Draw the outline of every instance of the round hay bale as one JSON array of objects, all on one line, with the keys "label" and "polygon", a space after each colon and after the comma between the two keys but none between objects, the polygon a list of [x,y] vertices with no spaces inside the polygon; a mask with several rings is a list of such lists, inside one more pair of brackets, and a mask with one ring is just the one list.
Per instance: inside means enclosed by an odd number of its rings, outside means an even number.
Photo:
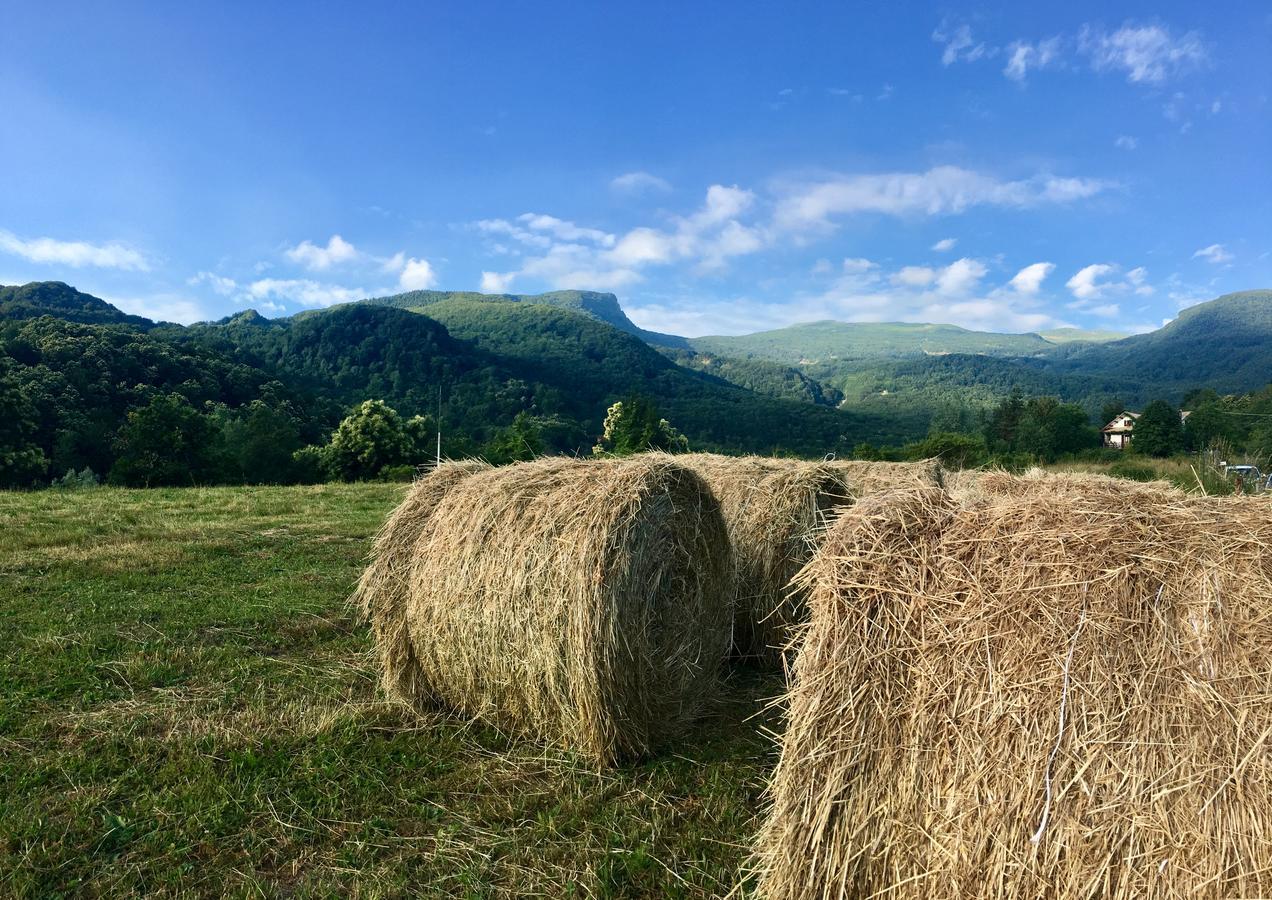
[{"label": "round hay bale", "polygon": [[809,583],[811,624],[795,666],[781,758],[770,787],[771,809],[758,843],[761,895],[771,900],[824,897],[1215,897],[1272,895],[1266,839],[1272,828],[1272,517],[1261,498],[1191,498],[1177,491],[1136,489],[1073,493],[1036,479],[1018,479],[1013,489],[957,502],[940,491],[905,491],[866,500],[844,513],[800,579]]},{"label": "round hay bale", "polygon": [[409,577],[415,546],[427,520],[446,493],[471,474],[491,467],[480,459],[443,462],[415,481],[400,505],[390,514],[374,539],[369,561],[351,598],[360,615],[371,627],[384,691],[396,699],[411,702],[419,693],[415,680],[418,668],[406,629],[406,609],[409,592]]},{"label": "round hay bale", "polygon": [[733,457],[711,454],[680,454],[673,458],[696,472],[719,500],[733,551],[734,629],[734,655],[766,666],[781,666],[791,627],[805,620],[803,591],[789,591],[790,581],[810,558],[829,515],[839,507],[852,503],[853,493],[845,479],[829,465],[798,460],[760,457]]},{"label": "round hay bale", "polygon": [[860,460],[830,460],[825,463],[843,475],[853,488],[855,496],[859,498],[878,493],[910,487],[931,486],[943,487],[949,474],[936,458],[912,462],[876,461]]},{"label": "round hay bale", "polygon": [[433,700],[506,731],[542,739],[579,752],[603,765],[644,754],[679,733],[716,689],[719,668],[728,651],[732,614],[729,591],[730,549],[718,503],[696,474],[661,457],[635,457],[621,460],[547,459],[477,472],[450,488],[427,521],[414,548],[406,629],[418,668],[417,690]]}]

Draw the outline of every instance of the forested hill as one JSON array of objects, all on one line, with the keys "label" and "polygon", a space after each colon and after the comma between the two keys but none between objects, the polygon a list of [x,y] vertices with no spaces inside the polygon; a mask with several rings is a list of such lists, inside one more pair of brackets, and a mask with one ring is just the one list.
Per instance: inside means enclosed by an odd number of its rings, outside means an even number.
[{"label": "forested hill", "polygon": [[[131,413],[161,402],[163,415],[202,419],[212,432],[257,427],[266,446],[320,442],[354,404],[366,399],[383,399],[404,415],[435,415],[440,407],[448,454],[477,453],[520,416],[528,416],[553,438],[547,449],[563,452],[587,451],[600,433],[607,406],[631,394],[646,397],[698,448],[743,452],[847,453],[856,442],[897,443],[913,437],[918,426],[798,400],[776,399],[738,386],[712,374],[679,366],[635,335],[568,306],[435,297],[418,312],[382,303],[356,303],[272,321],[249,310],[216,322],[185,327],[126,316],[103,301],[56,283],[0,289],[0,407],[19,409],[17,432],[31,431],[43,459],[40,479],[88,466],[101,475],[111,470],[121,430]],[[238,463],[246,472],[255,462],[246,456]]]},{"label": "forested hill", "polygon": [[449,301],[462,301],[496,303],[516,303],[549,306],[579,312],[640,338],[651,345],[672,348],[684,348],[688,346],[687,338],[649,331],[636,326],[625,314],[615,294],[580,290],[563,290],[531,295],[521,294],[486,294],[475,292],[456,292],[425,290],[417,290],[390,296],[369,299],[361,302],[423,312],[429,307]]},{"label": "forested hill", "polygon": [[965,353],[1004,356],[1025,356],[1042,352],[1056,346],[1035,333],[1007,334],[971,331],[954,325],[903,323],[849,323],[833,321],[819,321],[740,336],[707,336],[690,339],[689,343],[695,350],[735,356],[757,357],[792,365],[830,364],[837,361],[892,358],[930,354]]},{"label": "forested hill", "polygon": [[49,315],[68,321],[89,324],[118,324],[141,328],[153,327],[154,323],[147,319],[125,313],[103,300],[80,292],[61,282],[35,282],[22,285],[0,286],[0,321],[14,321]]},{"label": "forested hill", "polygon": [[1175,392],[1197,386],[1209,387],[1221,393],[1248,391],[1262,386],[1272,379],[1272,290],[1255,290],[1224,295],[1214,300],[1185,309],[1172,321],[1156,331],[1098,345],[1086,344],[1060,348],[1048,355],[1051,370],[1062,373],[1078,372],[1090,375],[1131,375],[1161,391]]}]

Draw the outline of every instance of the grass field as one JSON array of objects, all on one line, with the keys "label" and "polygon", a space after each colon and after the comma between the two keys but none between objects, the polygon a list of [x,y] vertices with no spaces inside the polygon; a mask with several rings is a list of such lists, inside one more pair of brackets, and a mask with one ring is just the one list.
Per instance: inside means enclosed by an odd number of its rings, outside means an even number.
[{"label": "grass field", "polygon": [[780,685],[753,675],[734,676],[728,697],[683,743],[642,764],[600,775],[565,754],[538,749],[437,714],[423,721],[380,700],[366,633],[344,606],[376,527],[405,491],[404,485],[369,484],[310,487],[0,492],[0,896],[69,896],[715,896],[737,885],[774,751],[759,710]]}]

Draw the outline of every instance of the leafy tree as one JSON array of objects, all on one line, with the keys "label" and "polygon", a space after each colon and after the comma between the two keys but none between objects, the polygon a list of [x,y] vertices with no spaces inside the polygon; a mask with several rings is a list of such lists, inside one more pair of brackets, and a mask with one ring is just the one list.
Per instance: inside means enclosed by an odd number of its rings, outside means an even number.
[{"label": "leafy tree", "polygon": [[535,419],[526,412],[521,412],[516,415],[511,425],[498,431],[485,446],[483,454],[488,461],[497,465],[533,459],[544,454],[547,448],[541,429]]},{"label": "leafy tree", "polygon": [[0,359],[0,487],[27,486],[44,474],[47,462],[45,455],[36,442],[37,430],[36,414],[32,405],[24,396],[6,361]]},{"label": "leafy tree", "polygon": [[424,460],[427,455],[426,447],[418,445],[428,432],[423,419],[406,421],[382,400],[369,400],[363,402],[339,424],[325,450],[324,463],[331,475],[346,481],[373,479],[386,466],[411,465]]},{"label": "leafy tree", "polygon": [[264,400],[254,400],[233,414],[224,416],[220,436],[221,479],[232,483],[269,484],[285,483],[293,480],[293,454],[302,446],[301,433],[302,423],[290,405],[272,405]]},{"label": "leafy tree", "polygon": [[1168,456],[1183,447],[1183,431],[1178,410],[1164,400],[1154,400],[1147,405],[1141,415],[1135,422],[1132,435],[1132,447],[1141,454],[1158,457]]},{"label": "leafy tree", "polygon": [[634,395],[609,407],[604,424],[604,431],[599,443],[592,449],[595,454],[627,455],[652,450],[664,450],[670,452],[684,452],[688,450],[688,440],[665,419],[660,418],[657,409],[649,399]]},{"label": "leafy tree", "polygon": [[155,395],[147,405],[129,412],[115,442],[117,456],[108,476],[111,483],[142,487],[196,484],[207,480],[210,470],[213,427],[210,418],[193,408],[188,400],[179,393]]},{"label": "leafy tree", "polygon": [[931,435],[921,441],[909,444],[905,448],[907,457],[912,460],[938,458],[945,465],[951,468],[960,469],[978,466],[986,460],[986,446],[983,437],[956,433],[945,432]]},{"label": "leafy tree", "polygon": [[1025,412],[1025,403],[1020,387],[1013,387],[1011,393],[991,414],[987,423],[985,442],[990,448],[1012,449],[1015,445],[1017,428]]},{"label": "leafy tree", "polygon": [[1237,437],[1237,429],[1232,417],[1224,407],[1223,402],[1216,397],[1194,405],[1189,416],[1184,423],[1184,439],[1186,447],[1196,450],[1205,449],[1219,439],[1231,441]]}]

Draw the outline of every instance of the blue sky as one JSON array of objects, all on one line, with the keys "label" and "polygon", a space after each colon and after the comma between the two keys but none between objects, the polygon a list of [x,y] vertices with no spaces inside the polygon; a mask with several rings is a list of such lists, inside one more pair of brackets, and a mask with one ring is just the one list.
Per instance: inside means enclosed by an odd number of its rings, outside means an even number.
[{"label": "blue sky", "polygon": [[1063,325],[1145,331],[1187,306],[1228,291],[1272,286],[1272,9],[1265,3],[1089,3],[1004,5],[689,3],[247,4],[6,4],[0,48],[0,283],[60,279],[144,315],[186,322],[254,307],[271,316],[414,287],[529,292],[565,287],[613,290],[639,325],[683,334],[738,333],[815,319],[940,321],[999,331]]}]

